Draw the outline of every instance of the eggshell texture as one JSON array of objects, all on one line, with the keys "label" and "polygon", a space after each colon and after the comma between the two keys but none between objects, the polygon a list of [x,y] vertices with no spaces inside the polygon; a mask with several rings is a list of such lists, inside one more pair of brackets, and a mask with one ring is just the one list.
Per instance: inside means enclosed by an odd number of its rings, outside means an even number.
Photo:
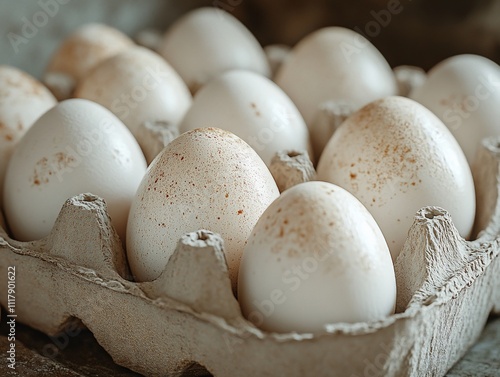
[{"label": "eggshell texture", "polygon": [[138,186],[146,170],[146,163],[140,148],[127,128],[111,113],[100,105],[86,100],[74,99],[62,102],[43,115],[30,129],[20,141],[13,154],[6,173],[4,195],[6,219],[16,239],[24,241],[39,239],[47,235],[51,230],[64,202],[69,198],[80,193],[90,192],[105,199],[112,222],[119,235],[124,239],[129,208]]},{"label": "eggshell texture", "polygon": [[181,121],[192,101],[191,95],[187,87],[175,70],[159,55],[142,47],[134,47],[122,52],[103,62],[93,69],[80,83],[75,92],[76,97],[89,99],[102,105],[119,117],[137,138],[142,129],[141,124],[145,122],[162,122],[168,124],[176,124]]},{"label": "eggshell texture", "polygon": [[45,72],[60,73],[66,74],[77,82],[81,78],[92,68],[102,61],[134,45],[133,41],[120,31],[116,29],[106,25],[94,23],[84,25],[75,31],[66,38],[59,47],[53,56]]},{"label": "eggshell texture", "polygon": [[[341,27],[329,27],[318,30],[307,36],[294,47],[278,71],[275,81],[290,97],[297,106],[310,130],[317,114],[319,105],[327,101],[335,101],[350,104],[356,109],[374,100],[387,96],[397,94],[398,88],[394,75],[389,65],[381,54],[371,43],[358,33]],[[317,157],[321,152],[320,147],[313,145]]]},{"label": "eggshell texture", "polygon": [[180,131],[183,132],[201,127],[218,127],[231,132],[235,134],[249,144],[260,156],[268,166],[275,153],[281,150],[310,150],[308,130],[299,112],[293,103],[279,87],[267,78],[252,72],[240,70],[235,70],[224,74],[213,80],[197,92],[192,106],[187,113],[180,126]]},{"label": "eggshell texture", "polygon": [[[8,66],[0,66],[0,192],[1,194],[6,169],[12,153],[18,141],[25,133],[37,118],[56,104],[57,102],[51,93],[38,81],[29,75],[15,68]],[[0,194],[0,208],[2,204],[2,199]]]},{"label": "eggshell texture", "polygon": [[357,197],[367,208],[378,223],[385,237],[394,261],[400,252],[404,244],[415,213],[423,206],[439,206],[449,211],[458,230],[463,237],[468,237],[472,229],[475,213],[475,191],[471,172],[464,155],[458,144],[444,124],[430,111],[413,100],[401,97],[389,97],[373,102],[353,114],[336,131],[325,148],[317,168],[318,179],[334,183],[346,189]]},{"label": "eggshell texture", "polygon": [[341,322],[356,322],[378,320],[393,313],[396,299],[396,287],[394,269],[388,247],[378,226],[366,208],[352,195],[344,189],[326,182],[306,182],[290,188],[269,206],[257,223],[248,241],[240,266],[238,290],[238,298],[244,315],[262,329],[277,332],[321,332],[326,324]]},{"label": "eggshell texture", "polygon": [[443,61],[430,70],[426,81],[410,93],[410,97],[422,104],[432,111],[445,123],[457,140],[464,152],[470,164],[474,161],[475,154],[483,138],[500,135],[500,66],[488,59],[477,55],[457,55]]},{"label": "eggshell texture", "polygon": [[159,49],[160,54],[176,69],[193,93],[210,79],[215,77],[226,71],[233,69],[246,69],[266,76],[270,76],[270,68],[263,49],[255,38],[245,26],[230,14],[214,7],[206,7],[193,10],[177,20],[167,31],[164,37],[163,42]]},{"label": "eggshell texture", "polygon": [[225,254],[233,287],[235,290],[240,259],[246,241],[254,225],[267,207],[279,194],[273,178],[265,165],[252,148],[235,135],[219,129],[210,128],[194,130],[183,134],[169,144],[152,163],[138,190],[131,209],[127,231],[127,253],[130,266],[135,279],[139,281],[151,281],[158,277],[164,269],[181,236],[188,232],[205,229],[221,234],[225,244]]}]

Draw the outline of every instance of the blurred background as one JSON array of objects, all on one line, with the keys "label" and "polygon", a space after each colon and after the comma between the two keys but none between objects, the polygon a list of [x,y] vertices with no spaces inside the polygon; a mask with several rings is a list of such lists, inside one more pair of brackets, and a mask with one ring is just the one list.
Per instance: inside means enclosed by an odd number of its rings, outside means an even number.
[{"label": "blurred background", "polygon": [[164,30],[178,17],[190,9],[202,6],[214,6],[226,10],[242,21],[256,36],[263,45],[278,43],[293,45],[305,35],[321,27],[333,25],[348,27],[362,33],[380,50],[392,66],[407,64],[417,65],[428,69],[448,56],[464,53],[480,54],[500,63],[500,0],[353,0],[349,1],[323,0],[189,0],[182,1],[160,0],[0,0],[0,64],[14,65],[39,77],[60,40],[79,25],[89,22],[104,22],[121,30],[132,37],[145,28]]}]

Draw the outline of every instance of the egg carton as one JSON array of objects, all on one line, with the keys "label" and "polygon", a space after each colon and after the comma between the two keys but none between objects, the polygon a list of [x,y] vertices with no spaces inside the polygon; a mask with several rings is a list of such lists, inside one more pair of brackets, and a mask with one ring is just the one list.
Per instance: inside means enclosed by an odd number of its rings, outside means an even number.
[{"label": "egg carton", "polygon": [[[395,264],[398,288],[397,314],[376,322],[350,324],[342,323],[327,325],[321,334],[271,333],[262,331],[243,318],[237,301],[233,294],[223,251],[223,239],[206,229],[184,235],[162,274],[155,281],[138,283],[131,281],[124,251],[112,226],[103,200],[91,194],[77,195],[66,202],[49,236],[35,242],[17,242],[0,229],[0,276],[7,277],[8,266],[16,266],[16,319],[51,336],[74,330],[75,323],[86,326],[115,362],[147,376],[203,375],[209,372],[216,376],[425,376],[443,376],[478,338],[491,311],[500,313],[500,199],[500,139],[487,139],[479,152],[474,172],[477,188],[477,214],[476,229],[483,229],[475,241],[466,241],[460,237],[448,213],[439,207],[424,207],[416,214],[405,245]],[[271,167],[281,189],[314,178],[314,169],[303,153],[281,153],[275,159]],[[0,294],[0,304],[7,309],[7,295]]]}]

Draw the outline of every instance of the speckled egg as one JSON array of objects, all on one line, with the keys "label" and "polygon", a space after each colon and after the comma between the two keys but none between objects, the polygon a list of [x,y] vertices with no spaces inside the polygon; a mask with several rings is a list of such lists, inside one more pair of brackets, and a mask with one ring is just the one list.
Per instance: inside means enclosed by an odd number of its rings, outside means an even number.
[{"label": "speckled egg", "polygon": [[439,206],[449,211],[458,230],[463,237],[469,237],[474,222],[475,212],[475,192],[471,171],[464,155],[457,142],[447,128],[432,112],[413,100],[401,97],[388,97],[373,102],[362,108],[347,119],[334,134],[325,148],[318,165],[318,179],[334,183],[346,189],[356,196],[367,208],[378,223],[387,241],[394,261],[399,254],[404,244],[415,213],[423,206]]},{"label": "speckled egg", "polygon": [[209,128],[194,130],[183,134],[169,144],[154,160],[139,187],[131,209],[127,230],[127,255],[134,278],[138,281],[151,281],[158,277],[164,269],[181,236],[188,232],[205,229],[221,234],[225,244],[224,249],[232,283],[235,290],[241,255],[247,239],[259,217],[267,207],[280,194],[271,174],[265,164],[251,147],[235,135],[221,129]]},{"label": "speckled egg", "polygon": [[[53,96],[41,83],[29,75],[13,67],[7,66],[0,66],[0,192],[1,194],[6,169],[12,153],[18,141],[38,118],[57,103],[56,99]],[[2,197],[0,194],[0,208],[2,204]]]},{"label": "speckled egg", "polygon": [[146,170],[146,162],[139,146],[126,126],[108,110],[98,104],[83,99],[72,99],[61,102],[38,119],[19,142],[10,160],[5,177],[4,198],[6,220],[15,238],[22,241],[29,241],[43,238],[49,234],[62,207],[66,200],[75,195],[90,192],[105,199],[113,225],[120,237],[124,241],[129,208],[138,186]]},{"label": "speckled egg", "polygon": [[[142,140],[141,133],[145,131],[143,126],[145,122],[176,125],[180,122],[188,109],[191,105],[192,97],[187,87],[175,70],[159,55],[143,47],[133,47],[114,56],[101,63],[87,74],[81,81],[75,91],[75,97],[88,99],[98,103],[110,110],[126,125],[138,140]],[[142,143],[141,147],[150,160],[156,156],[150,156],[147,145]]]},{"label": "speckled egg", "polygon": [[53,92],[59,100],[67,99],[71,96],[74,88],[82,77],[100,62],[134,45],[133,41],[123,33],[114,28],[103,24],[95,23],[89,23],[82,26],[69,35],[61,44],[57,50],[53,55],[44,75],[44,82]]},{"label": "speckled egg", "polygon": [[342,322],[361,322],[381,319],[393,313],[396,299],[396,287],[394,269],[389,250],[380,229],[366,208],[351,194],[338,186],[324,182],[306,182],[290,188],[269,206],[257,223],[248,241],[240,266],[238,290],[238,299],[245,317],[264,330],[276,332],[321,332],[327,324]]}]

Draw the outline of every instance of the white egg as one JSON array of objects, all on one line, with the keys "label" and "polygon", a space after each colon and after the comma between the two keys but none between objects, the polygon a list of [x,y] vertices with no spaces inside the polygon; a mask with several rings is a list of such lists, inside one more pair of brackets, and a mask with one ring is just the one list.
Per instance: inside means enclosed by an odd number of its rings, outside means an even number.
[{"label": "white egg", "polygon": [[394,313],[396,294],[395,275],[390,253],[380,229],[366,208],[352,195],[342,188],[326,182],[306,182],[290,188],[269,206],[257,223],[248,241],[240,266],[238,290],[238,299],[245,317],[264,330],[278,332],[321,332],[327,324],[339,322],[360,322],[377,320]]},{"label": "white egg", "polygon": [[60,101],[70,97],[74,88],[82,77],[100,62],[134,45],[133,41],[120,31],[116,29],[106,25],[95,23],[90,23],[82,26],[76,30],[65,39],[54,54],[46,70],[43,81],[53,92],[57,96]]},{"label": "white egg", "polygon": [[6,219],[15,238],[24,241],[39,239],[48,235],[65,201],[72,196],[82,193],[90,192],[105,199],[112,222],[120,237],[124,240],[128,213],[133,198],[146,169],[145,159],[137,143],[126,127],[110,112],[100,105],[86,100],[73,99],[62,102],[43,115],[29,130],[19,142],[9,163],[5,179],[4,195]]},{"label": "white egg", "polygon": [[134,278],[138,281],[151,281],[158,277],[164,269],[179,240],[185,233],[205,229],[221,234],[225,244],[224,250],[233,287],[235,290],[240,259],[247,239],[257,220],[267,207],[280,193],[267,167],[251,147],[235,135],[219,129],[198,129],[183,134],[169,144],[152,163],[138,190],[131,209],[127,231],[127,255]]},{"label": "white egg", "polygon": [[[0,193],[2,192],[4,178],[8,163],[15,147],[19,140],[39,117],[57,103],[55,99],[48,89],[44,87],[41,83],[29,75],[13,67],[7,66],[0,66]],[[2,207],[2,196],[0,195],[0,207]]]},{"label": "white egg", "polygon": [[[140,133],[145,131],[142,125],[146,122],[161,124],[177,125],[182,119],[192,102],[192,97],[187,87],[175,70],[159,55],[145,48],[139,47],[134,47],[126,50],[101,63],[82,79],[75,92],[76,97],[88,99],[98,103],[110,110],[126,125],[138,140],[142,140]],[[148,155],[148,146],[142,143],[143,151]],[[148,160],[152,160],[156,156],[148,156]]]},{"label": "white egg", "polygon": [[385,237],[394,260],[399,255],[416,212],[423,206],[439,206],[449,211],[456,226],[462,237],[468,237],[472,229],[475,215],[475,193],[471,171],[464,155],[458,144],[444,124],[430,111],[413,100],[402,97],[389,97],[370,103],[349,117],[336,131],[325,148],[318,165],[318,179],[336,184],[348,190],[364,204],[378,223]]},{"label": "white egg", "polygon": [[446,59],[430,70],[426,81],[410,93],[410,97],[427,107],[445,123],[459,143],[471,165],[474,160],[475,154],[483,138],[490,136],[500,136],[500,66],[488,59],[477,55],[459,55]]},{"label": "white egg", "polygon": [[163,42],[159,49],[160,54],[176,69],[193,93],[211,79],[226,71],[233,69],[246,69],[266,76],[270,76],[270,69],[263,49],[255,38],[243,24],[230,14],[214,7],[204,7],[190,11],[174,23],[165,34]]},{"label": "white egg", "polygon": [[277,73],[275,81],[290,97],[297,106],[312,134],[313,148],[318,159],[322,150],[321,143],[316,143],[312,125],[315,120],[320,105],[326,102],[346,103],[356,109],[376,99],[397,94],[398,88],[395,78],[390,66],[381,54],[371,43],[358,33],[341,27],[327,27],[314,32],[303,39],[293,48]]},{"label": "white egg", "polygon": [[224,74],[213,80],[198,91],[195,96],[192,106],[187,113],[180,126],[181,132],[203,127],[217,127],[232,132],[250,145],[260,156],[268,166],[276,152],[283,150],[310,150],[308,130],[299,112],[293,103],[279,87],[270,80],[251,71],[235,70]]}]

